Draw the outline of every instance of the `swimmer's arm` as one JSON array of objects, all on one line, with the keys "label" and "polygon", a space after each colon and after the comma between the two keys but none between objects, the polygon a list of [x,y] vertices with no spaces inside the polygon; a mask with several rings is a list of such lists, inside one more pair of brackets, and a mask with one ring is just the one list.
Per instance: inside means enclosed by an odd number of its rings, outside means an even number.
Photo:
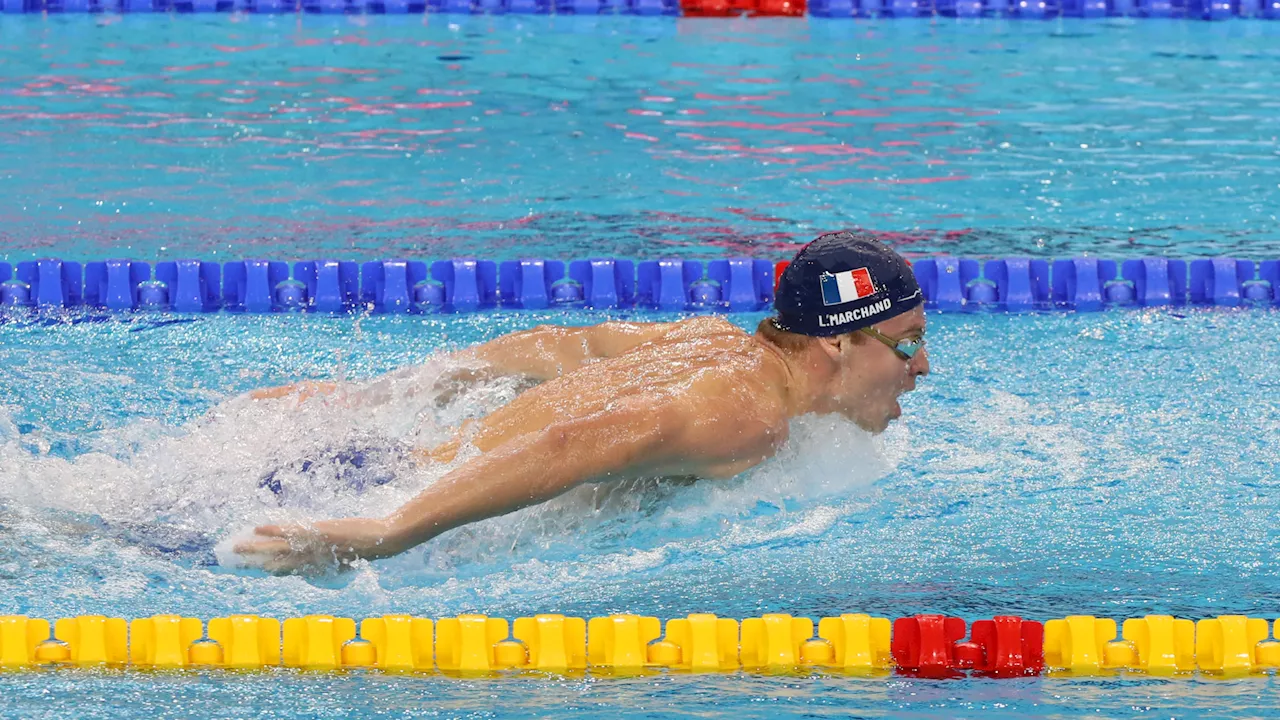
[{"label": "swimmer's arm", "polygon": [[681,413],[669,403],[635,400],[624,407],[582,419],[560,423],[507,442],[451,472],[386,517],[327,520],[308,525],[258,527],[255,531],[261,538],[236,545],[236,553],[258,557],[260,565],[272,572],[287,572],[357,559],[377,559],[401,553],[451,529],[543,502],[587,481],[620,477],[687,458],[695,450],[696,439],[682,428]]},{"label": "swimmer's arm", "polygon": [[586,418],[555,424],[539,432],[530,433],[489,451],[446,476],[385,518],[386,544],[391,554],[403,552],[451,529],[545,502],[583,483],[633,475],[684,455],[687,449],[678,414],[653,402],[636,400],[623,407]]},{"label": "swimmer's arm", "polygon": [[545,325],[503,336],[494,340],[454,354],[452,359],[480,364],[478,372],[499,375],[519,375],[542,381],[552,379],[577,368],[591,360],[617,356],[643,344],[657,339],[671,331],[674,323],[639,323],[612,321],[592,326],[574,327]]},{"label": "swimmer's arm", "polygon": [[331,567],[335,560],[343,564],[359,558],[376,559],[396,555],[454,528],[547,501],[585,482],[654,474],[700,475],[730,465],[736,474],[770,457],[786,433],[785,415],[753,394],[749,402],[724,393],[722,386],[709,385],[679,394],[622,400],[610,410],[585,418],[557,423],[543,430],[529,433],[492,449],[450,473],[384,518],[344,518],[290,526],[260,526],[255,531],[259,538],[236,545],[235,553],[257,557],[256,563],[274,573]]},{"label": "swimmer's arm", "polygon": [[384,523],[383,546],[373,557],[383,557],[408,550],[448,530],[548,501],[583,483],[647,475],[702,475],[708,470],[732,465],[736,474],[772,456],[786,432],[785,415],[770,403],[726,397],[720,384],[708,383],[677,393],[663,393],[651,398],[630,398],[587,418],[557,423],[494,448],[452,472],[380,521]]}]

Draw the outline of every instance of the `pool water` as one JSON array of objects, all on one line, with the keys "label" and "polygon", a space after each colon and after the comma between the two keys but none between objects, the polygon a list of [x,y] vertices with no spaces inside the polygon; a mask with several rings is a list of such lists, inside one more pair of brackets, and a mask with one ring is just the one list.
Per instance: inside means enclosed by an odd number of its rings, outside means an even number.
[{"label": "pool water", "polygon": [[1280,25],[1263,22],[1026,22],[743,20],[428,16],[424,18],[12,16],[0,23],[0,232],[11,259],[61,253],[96,259],[126,253],[142,259],[267,257],[293,259],[322,253],[367,260],[398,254],[568,257],[605,251],[633,257],[753,254],[781,257],[822,230],[857,226],[880,232],[910,251],[991,254],[1278,254],[1276,208],[1280,203]]},{"label": "pool water", "polygon": [[[257,523],[386,511],[446,471],[411,471],[385,451],[357,470],[332,460],[344,451],[428,445],[521,391],[514,380],[457,389],[436,384],[448,350],[543,322],[586,323],[609,317],[673,319],[672,314],[492,312],[457,316],[35,315],[13,310],[0,319],[0,612],[53,618],[70,615],[383,614],[599,615],[623,610],[672,618],[703,610],[740,618],[777,610],[815,617],[855,610],[894,617],[932,610],[966,617],[1247,613],[1275,619],[1280,588],[1277,564],[1280,314],[1252,308],[1120,310],[1097,314],[930,315],[931,376],[904,400],[905,419],[877,438],[833,418],[801,418],[780,456],[732,481],[582,489],[541,507],[452,532],[404,555],[317,580],[271,577],[238,565],[226,547]],[[913,252],[1273,257],[1277,249],[1277,30],[1265,23],[646,22],[638,19],[4,18],[0,25],[0,229],[10,262],[35,256],[172,258],[449,256],[710,256],[744,252],[779,259],[820,230],[858,224]],[[3,714],[21,717],[497,717],[965,715],[1236,716],[1271,712],[1274,679],[1039,678],[1008,681],[758,675],[454,679],[368,675],[74,673],[0,673]],[[303,377],[329,378],[389,399],[361,407],[243,401],[242,392]]]},{"label": "pool water", "polygon": [[[288,617],[305,613],[449,615],[472,610],[508,617],[550,611],[589,616],[624,610],[669,617],[705,610],[739,618],[779,610],[816,617],[854,610],[894,616],[937,610],[973,619],[1008,612],[1041,619],[1075,613],[1124,618],[1155,612],[1202,618],[1228,612],[1274,616],[1280,580],[1274,563],[1279,405],[1275,395],[1278,316],[1270,311],[1147,311],[1085,315],[932,317],[933,375],[904,401],[905,420],[877,439],[840,420],[803,418],[780,457],[734,480],[691,487],[641,487],[622,493],[576,492],[546,506],[450,533],[408,554],[317,581],[267,577],[229,562],[225,541],[259,522],[380,511],[403,500],[440,473],[404,473],[391,483],[356,491],[329,465],[298,473],[296,459],[334,446],[440,440],[452,423],[498,404],[519,388],[499,381],[444,399],[432,391],[364,412],[284,403],[245,408],[236,392],[301,376],[340,376],[361,387],[380,371],[426,360],[417,382],[428,388],[443,349],[542,321],[587,322],[590,317],[502,314],[439,318],[206,317],[183,323],[152,320],[2,325],[7,371],[0,379],[8,404],[0,469],[0,570],[6,578],[6,610],[34,615],[182,613],[207,618],[242,610]],[[1034,710],[1136,714],[1143,705],[1228,715],[1263,706],[1272,680],[1035,679],[995,683],[825,677],[453,682],[431,678],[128,676],[10,674],[0,680],[20,716],[62,716],[68,705],[112,687],[130,702],[92,708],[95,717],[127,717],[164,707],[168,716],[205,716],[220,691],[273,715],[308,716],[319,706],[455,716],[612,716],[618,708],[694,715],[718,706],[742,716],[773,717],[779,713],[988,712],[1017,715]],[[289,465],[282,475],[292,491],[280,497],[257,486],[263,472]]]}]

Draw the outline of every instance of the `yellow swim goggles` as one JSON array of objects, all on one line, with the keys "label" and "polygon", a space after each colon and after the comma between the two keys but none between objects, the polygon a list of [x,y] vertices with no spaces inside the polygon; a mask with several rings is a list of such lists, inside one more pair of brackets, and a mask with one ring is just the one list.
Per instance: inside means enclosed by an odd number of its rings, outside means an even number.
[{"label": "yellow swim goggles", "polygon": [[859,331],[881,342],[890,348],[903,362],[909,362],[925,345],[924,337],[914,336],[899,340],[895,340],[871,327],[860,328]]}]

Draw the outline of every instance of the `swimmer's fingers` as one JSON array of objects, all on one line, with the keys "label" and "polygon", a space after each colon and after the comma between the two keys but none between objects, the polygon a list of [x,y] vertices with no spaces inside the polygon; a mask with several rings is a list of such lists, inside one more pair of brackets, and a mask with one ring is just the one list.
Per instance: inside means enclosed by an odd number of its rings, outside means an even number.
[{"label": "swimmer's fingers", "polygon": [[318,521],[312,525],[264,525],[255,529],[257,538],[236,544],[233,549],[238,555],[255,556],[253,562],[269,572],[277,574],[332,570],[336,565],[339,570],[360,558],[375,558],[383,555],[386,526],[383,520],[363,518]]},{"label": "swimmer's fingers", "polygon": [[331,554],[292,553],[268,560],[262,563],[260,567],[267,572],[278,576],[289,575],[323,575],[336,573],[340,574],[350,572],[353,568],[352,563],[337,559]]},{"label": "swimmer's fingers", "polygon": [[255,528],[254,534],[260,538],[270,539],[255,539],[239,543],[232,550],[238,554],[263,554],[278,555],[294,552],[296,539],[308,533],[309,529],[302,526],[263,525]]},{"label": "swimmer's fingers", "polygon": [[297,573],[305,569],[312,569],[316,564],[310,560],[295,554],[291,554],[262,563],[261,568],[265,571],[274,575],[288,575]]},{"label": "swimmer's fingers", "polygon": [[278,555],[292,552],[292,548],[288,541],[283,539],[274,539],[270,540],[259,540],[247,541],[236,544],[233,549],[235,553],[243,555],[251,554],[266,555]]},{"label": "swimmer's fingers", "polygon": [[282,525],[267,525],[255,527],[254,533],[258,536],[272,538],[281,538],[296,545],[312,543],[319,538],[320,533],[315,526],[307,524]]},{"label": "swimmer's fingers", "polygon": [[272,539],[239,543],[233,550],[250,560],[254,566],[274,575],[286,575],[323,569],[330,564],[311,549],[297,547],[284,539]]}]

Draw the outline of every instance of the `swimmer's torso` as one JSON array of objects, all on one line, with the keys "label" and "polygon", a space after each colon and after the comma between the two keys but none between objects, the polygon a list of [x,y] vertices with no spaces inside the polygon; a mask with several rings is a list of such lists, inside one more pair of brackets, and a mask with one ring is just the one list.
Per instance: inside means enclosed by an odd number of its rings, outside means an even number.
[{"label": "swimmer's torso", "polygon": [[[784,369],[760,342],[722,318],[697,318],[671,325],[671,330],[616,357],[594,360],[523,392],[507,405],[481,419],[465,424],[456,438],[423,454],[435,461],[451,462],[463,442],[469,442],[484,453],[520,436],[545,429],[555,423],[591,417],[635,396],[650,398],[668,393],[673,403],[717,402],[742,406],[743,432],[763,432],[764,443],[775,447],[785,439],[786,425],[775,420],[781,415],[772,411],[778,388],[785,384]],[[755,464],[759,458],[716,457],[717,436],[707,437],[707,462],[694,462],[692,467],[665,468],[663,474],[727,478]],[[695,417],[697,405],[686,408]]]}]

